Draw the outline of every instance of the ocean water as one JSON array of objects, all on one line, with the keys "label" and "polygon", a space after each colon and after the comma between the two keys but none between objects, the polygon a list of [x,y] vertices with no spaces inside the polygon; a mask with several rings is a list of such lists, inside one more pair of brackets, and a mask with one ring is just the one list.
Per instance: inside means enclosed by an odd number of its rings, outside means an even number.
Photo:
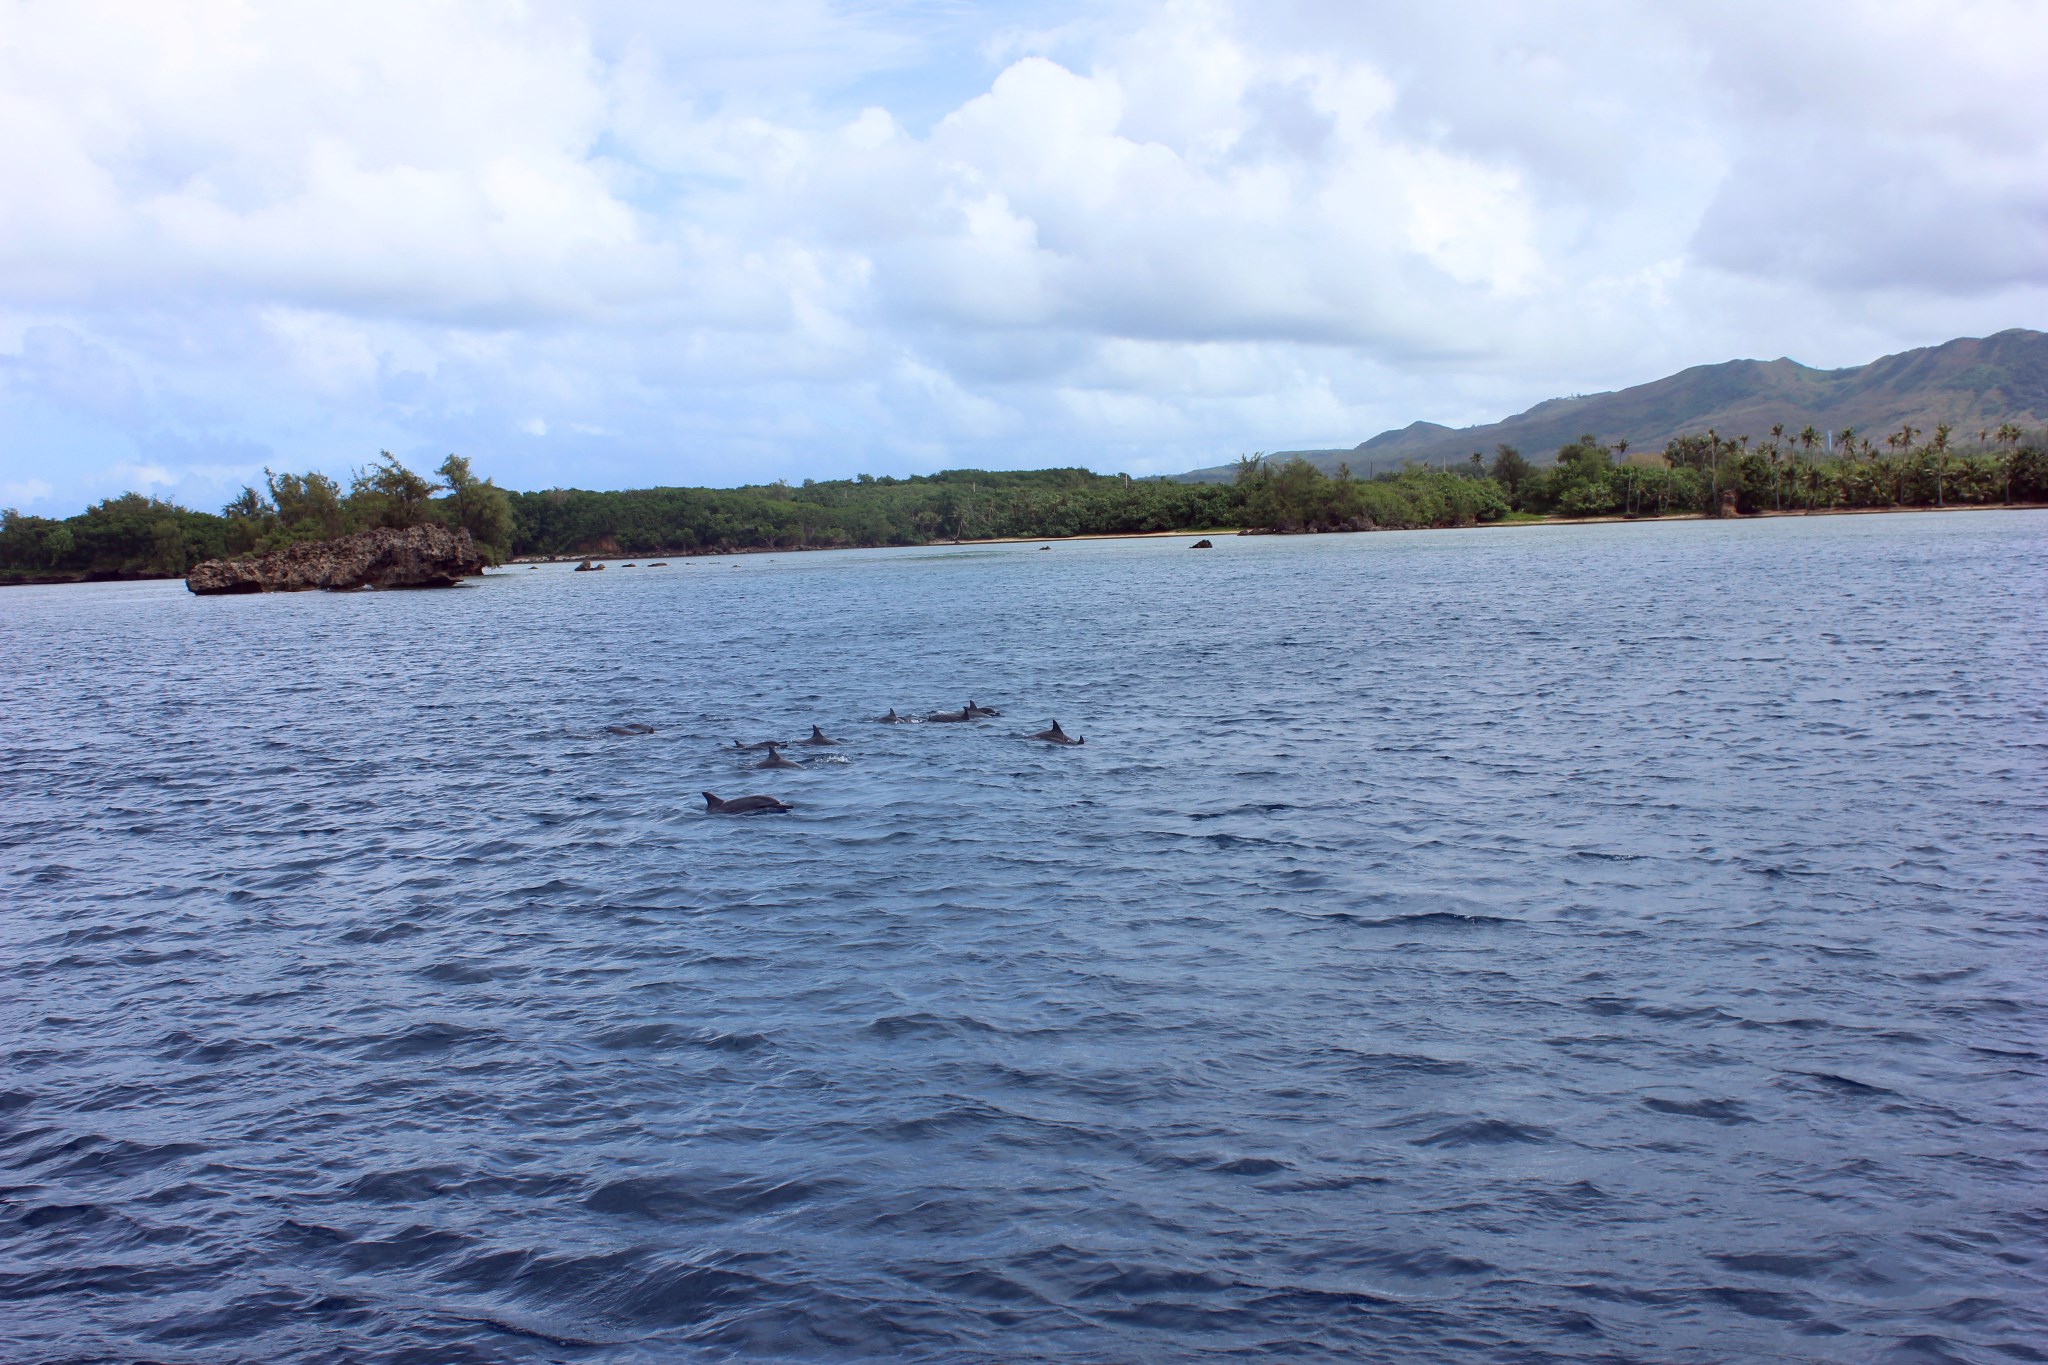
[{"label": "ocean water", "polygon": [[[447,593],[195,599],[174,583],[0,591],[0,1358],[11,1362],[889,1360],[2044,1361],[2048,1334],[2048,515],[1980,513],[1226,540],[1200,554],[1179,539],[743,557],[584,573],[519,567]],[[762,772],[720,745],[808,732],[841,738],[801,771]],[[1004,713],[972,725],[877,725],[872,716],[957,708],[971,697]],[[787,816],[709,817],[701,791],[783,797]],[[1062,750],[1021,738],[1055,718],[1087,744]]]}]

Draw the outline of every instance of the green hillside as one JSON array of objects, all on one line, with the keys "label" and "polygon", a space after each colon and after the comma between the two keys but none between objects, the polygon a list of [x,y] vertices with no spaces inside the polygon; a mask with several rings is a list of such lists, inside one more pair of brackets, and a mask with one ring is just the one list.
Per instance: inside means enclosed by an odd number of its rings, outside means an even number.
[{"label": "green hillside", "polygon": [[[1346,463],[1361,476],[1415,462],[1443,464],[1510,443],[1539,464],[1586,432],[1646,452],[1662,450],[1673,438],[1715,431],[1724,438],[1763,440],[1779,422],[1795,432],[1809,425],[1827,433],[1849,428],[1876,439],[1907,425],[1929,431],[1947,423],[1961,445],[1981,445],[1978,434],[2011,422],[2033,433],[2048,424],[2048,333],[2014,328],[1982,339],[1961,339],[1885,357],[1866,365],[1836,370],[1816,370],[1786,358],[1770,361],[1738,360],[1694,367],[1663,379],[1613,392],[1548,400],[1501,422],[1458,429],[1424,421],[1378,435],[1351,448],[1277,452],[1275,460],[1301,457],[1329,472]],[[1227,481],[1235,466],[1220,466],[1179,476],[1192,482]]]}]

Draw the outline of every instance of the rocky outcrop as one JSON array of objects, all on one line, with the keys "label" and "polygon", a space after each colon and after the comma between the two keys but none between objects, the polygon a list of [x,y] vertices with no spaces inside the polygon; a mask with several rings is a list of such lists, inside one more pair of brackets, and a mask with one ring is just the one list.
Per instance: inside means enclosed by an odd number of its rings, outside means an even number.
[{"label": "rocky outcrop", "polygon": [[187,573],[187,588],[195,594],[210,595],[279,591],[380,589],[447,587],[483,572],[484,559],[468,531],[437,526],[420,526],[402,529],[378,528],[331,541],[300,543],[255,558],[205,561]]}]

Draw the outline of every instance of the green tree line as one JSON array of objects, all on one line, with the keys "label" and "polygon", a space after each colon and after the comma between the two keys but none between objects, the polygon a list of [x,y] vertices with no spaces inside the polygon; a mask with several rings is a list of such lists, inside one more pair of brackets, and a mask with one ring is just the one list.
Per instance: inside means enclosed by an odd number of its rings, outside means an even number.
[{"label": "green tree line", "polygon": [[1658,456],[1629,458],[1629,441],[1582,436],[1540,467],[1509,445],[1445,468],[1419,465],[1361,480],[1344,467],[1329,475],[1300,459],[1278,462],[1247,455],[1229,484],[1192,484],[1104,475],[1077,468],[1012,472],[957,470],[931,474],[713,489],[676,487],[605,492],[570,489],[511,493],[473,474],[468,460],[452,455],[428,478],[389,456],[354,473],[347,488],[325,475],[266,472],[263,488],[247,487],[217,515],[136,493],[107,499],[68,519],[0,512],[0,581],[177,576],[204,559],[250,554],[367,528],[438,523],[468,528],[493,562],[530,555],[693,553],[920,544],[954,540],[1244,528],[1281,533],[1474,525],[1513,517],[1719,515],[1731,497],[1739,513],[2048,502],[2048,459],[2041,444],[2009,424],[1961,444],[1947,425],[1926,433],[1908,425],[1877,443],[1848,429],[1833,436],[1779,426],[1762,442],[1707,433],[1676,438]]},{"label": "green tree line", "polygon": [[862,475],[854,479],[722,489],[668,488],[605,492],[566,489],[512,495],[515,553],[565,555],[600,549],[632,554],[907,545],[976,538],[1043,537],[1217,528],[1236,525],[1238,499],[1231,487],[1131,479],[1071,468],[1021,472],[957,470],[900,479]]},{"label": "green tree line", "polygon": [[1239,497],[1241,525],[1283,533],[1319,531],[1418,528],[1469,525],[1500,520],[1512,509],[1505,488],[1480,467],[1446,469],[1415,465],[1366,480],[1356,479],[1344,465],[1333,476],[1298,458],[1275,465],[1255,455],[1239,460],[1233,489]]},{"label": "green tree line", "polygon": [[413,472],[385,452],[379,462],[354,473],[348,490],[327,475],[266,472],[263,489],[247,486],[217,515],[184,508],[167,500],[132,492],[97,503],[79,515],[59,520],[25,515],[11,509],[0,513],[0,580],[177,577],[204,560],[260,553],[298,542],[327,540],[374,527],[406,527],[434,523],[469,529],[489,560],[501,563],[512,551],[514,528],[509,496],[489,480],[475,477],[467,460],[453,454],[437,469],[438,481]]},{"label": "green tree line", "polygon": [[1731,494],[1739,514],[2048,502],[2048,459],[2041,444],[2011,423],[1977,432],[1975,441],[1963,446],[1947,424],[1928,432],[1907,424],[1876,442],[1850,428],[1830,435],[1809,425],[1795,434],[1779,423],[1765,440],[1721,437],[1715,430],[1675,438],[1652,460],[1628,460],[1626,439],[1607,446],[1590,434],[1560,449],[1550,467],[1535,469],[1511,446],[1499,446],[1487,470],[1506,489],[1515,512],[1568,516],[1651,516],[1679,513],[1720,514]]}]

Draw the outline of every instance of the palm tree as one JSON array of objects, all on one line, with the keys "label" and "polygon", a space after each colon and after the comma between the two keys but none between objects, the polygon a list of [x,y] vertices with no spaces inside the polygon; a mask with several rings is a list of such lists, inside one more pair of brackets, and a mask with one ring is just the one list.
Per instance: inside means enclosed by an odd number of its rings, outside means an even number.
[{"label": "palm tree", "polygon": [[1819,434],[1810,423],[1802,429],[1794,438],[1804,453],[1799,467],[1794,470],[1790,481],[1795,489],[1803,480],[1806,472],[1805,465],[1810,464],[1813,449],[1819,440]]},{"label": "palm tree", "polygon": [[1943,476],[1945,469],[1945,458],[1952,428],[1949,424],[1938,424],[1932,443],[1936,456],[1937,508],[1944,506],[1943,495]]},{"label": "palm tree", "polygon": [[2008,422],[2000,425],[1995,434],[1996,442],[2007,449],[2005,464],[2005,503],[2009,505],[2012,501],[2011,490],[2013,475],[2017,461],[2019,444],[2023,437],[2023,431],[2015,424]]},{"label": "palm tree", "polygon": [[1903,490],[1907,469],[1907,461],[1911,458],[1913,441],[1921,432],[1908,424],[1904,424],[1896,435],[1896,439],[1901,455],[1897,482],[1898,490],[1895,502],[1903,506]]},{"label": "palm tree", "polygon": [[1773,476],[1773,498],[1774,510],[1782,511],[1782,502],[1779,491],[1780,450],[1785,430],[1784,422],[1776,422],[1770,429],[1772,439],[1766,449]]},{"label": "palm tree", "polygon": [[1855,428],[1845,427],[1833,437],[1837,447],[1837,466],[1836,473],[1838,490],[1849,491],[1851,470],[1855,457]]}]

